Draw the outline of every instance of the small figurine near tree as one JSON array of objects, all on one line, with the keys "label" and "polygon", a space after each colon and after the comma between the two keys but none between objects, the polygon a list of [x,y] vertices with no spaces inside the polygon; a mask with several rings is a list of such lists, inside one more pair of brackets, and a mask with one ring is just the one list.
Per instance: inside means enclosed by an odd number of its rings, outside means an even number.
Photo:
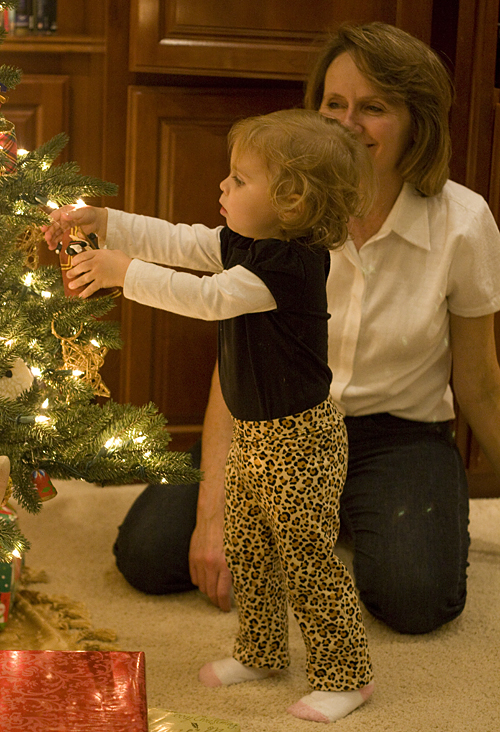
[{"label": "small figurine near tree", "polygon": [[[95,399],[109,394],[98,373],[107,349],[121,347],[118,324],[101,318],[113,307],[115,292],[85,300],[65,295],[60,268],[39,265],[37,251],[43,236],[39,228],[49,222],[48,207],[74,203],[83,196],[92,197],[116,193],[116,186],[81,174],[76,163],[53,164],[68,140],[62,133],[32,152],[17,151],[14,126],[0,112],[0,505],[4,491],[11,492],[16,501],[29,512],[38,512],[43,501],[55,494],[50,478],[68,479],[75,478],[104,485],[140,482],[188,483],[196,481],[200,474],[193,469],[188,455],[168,450],[169,437],[165,419],[151,403],[140,407]],[[0,561],[8,561],[13,552],[22,553],[29,546],[14,522],[5,520],[0,514]],[[6,101],[5,93],[17,85],[22,74],[18,69],[4,65],[0,67],[0,105]],[[82,236],[82,246],[96,246]],[[73,231],[69,245],[80,237]],[[16,3],[3,2],[2,7],[11,7]]]}]

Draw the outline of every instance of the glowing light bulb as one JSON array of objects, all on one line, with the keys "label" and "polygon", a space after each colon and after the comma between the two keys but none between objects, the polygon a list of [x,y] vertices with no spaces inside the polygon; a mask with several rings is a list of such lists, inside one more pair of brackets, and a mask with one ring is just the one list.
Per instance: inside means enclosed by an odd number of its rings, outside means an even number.
[{"label": "glowing light bulb", "polygon": [[91,339],[90,343],[97,348],[101,347],[100,346],[99,342],[95,339]]},{"label": "glowing light bulb", "polygon": [[33,274],[30,272],[24,276],[22,280],[24,285],[28,287],[29,287],[32,285],[33,279]]},{"label": "glowing light bulb", "polygon": [[82,375],[83,375],[84,372],[80,371],[82,370],[75,369],[72,371],[72,375],[75,377],[78,377]]},{"label": "glowing light bulb", "polygon": [[32,366],[30,369],[32,374],[35,378],[41,376],[41,371],[38,367]]},{"label": "glowing light bulb", "polygon": [[49,421],[49,417],[48,417],[44,415],[39,415],[35,417],[35,423],[41,424]]},{"label": "glowing light bulb", "polygon": [[18,148],[17,151],[17,155],[21,157],[23,157],[28,154],[29,151],[23,148]]},{"label": "glowing light bulb", "polygon": [[48,408],[49,404],[49,400],[48,398],[42,403],[41,408],[44,409]]},{"label": "glowing light bulb", "polygon": [[15,548],[12,552],[12,556],[20,559],[21,557],[21,556],[20,552],[16,549]]},{"label": "glowing light bulb", "polygon": [[54,202],[49,200],[46,205],[54,210],[59,208],[58,204]]},{"label": "glowing light bulb", "polygon": [[46,299],[50,299],[52,297],[52,293],[48,291],[42,291],[41,296]]},{"label": "glowing light bulb", "polygon": [[86,203],[82,200],[84,199],[78,199],[74,206],[74,208],[78,208],[85,207],[86,205]]}]

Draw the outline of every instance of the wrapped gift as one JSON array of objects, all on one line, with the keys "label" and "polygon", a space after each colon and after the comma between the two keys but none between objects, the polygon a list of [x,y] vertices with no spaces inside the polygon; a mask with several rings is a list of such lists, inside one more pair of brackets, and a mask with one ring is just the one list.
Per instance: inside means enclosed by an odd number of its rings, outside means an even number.
[{"label": "wrapped gift", "polygon": [[[14,602],[16,590],[19,580],[23,563],[23,559],[19,554],[18,556],[12,555],[10,562],[0,562],[0,630],[4,629]],[[14,509],[8,504],[0,507],[0,515],[3,521],[7,521],[15,523],[17,520],[17,515]]]},{"label": "wrapped gift", "polygon": [[235,723],[214,718],[198,715],[187,714],[154,708],[149,710],[149,732],[240,732],[240,726]]},{"label": "wrapped gift", "polygon": [[107,652],[89,651],[0,651],[0,729],[4,732],[88,732],[148,732],[144,653],[113,651]]}]

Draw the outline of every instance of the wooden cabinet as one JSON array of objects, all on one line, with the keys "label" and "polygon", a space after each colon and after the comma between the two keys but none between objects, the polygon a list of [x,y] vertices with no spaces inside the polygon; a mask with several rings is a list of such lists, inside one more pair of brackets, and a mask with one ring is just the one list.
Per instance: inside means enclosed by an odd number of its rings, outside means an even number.
[{"label": "wooden cabinet", "polygon": [[362,22],[377,20],[400,25],[426,40],[430,40],[432,11],[432,0],[420,0],[417,13],[412,0],[316,0],[305,7],[303,2],[286,2],[282,0],[268,0],[264,3],[246,2],[229,3],[224,0],[189,0],[131,0],[131,19],[130,68],[134,71],[140,71],[198,75],[302,80],[309,68],[320,35],[342,21]]},{"label": "wooden cabinet", "polygon": [[[30,77],[33,88],[39,83],[45,91],[50,88],[50,77],[53,77],[53,87],[57,86],[57,77],[67,77],[65,96],[60,98],[60,103],[57,98],[40,97],[37,114],[39,119],[43,116],[48,124],[52,116],[55,122],[64,117],[64,127],[58,130],[52,125],[56,132],[63,130],[69,134],[70,140],[65,154],[68,159],[77,160],[84,174],[100,175],[102,156],[102,137],[105,41],[105,5],[99,0],[58,0],[58,33],[50,36],[34,35],[7,37],[1,47],[2,63],[21,68],[25,77]],[[26,79],[18,88],[9,94],[9,104],[20,104],[23,90],[27,85]]]},{"label": "wooden cabinet", "polygon": [[[2,110],[6,117],[15,124],[18,147],[31,150],[45,142],[58,133],[69,131],[69,79],[68,75],[44,74],[25,74],[17,88],[9,92],[7,101]],[[63,159],[67,159],[68,152],[64,150]]]}]

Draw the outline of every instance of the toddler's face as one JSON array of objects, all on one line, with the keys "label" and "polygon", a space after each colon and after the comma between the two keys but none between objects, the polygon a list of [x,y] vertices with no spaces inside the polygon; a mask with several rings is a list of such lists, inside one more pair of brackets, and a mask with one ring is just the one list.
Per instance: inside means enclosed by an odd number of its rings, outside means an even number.
[{"label": "toddler's face", "polygon": [[236,146],[231,155],[231,170],[229,176],[220,183],[222,194],[219,200],[221,207],[221,213],[226,219],[227,225],[234,231],[246,237],[257,239],[272,238],[279,237],[280,223],[277,213],[271,203],[269,188],[269,173],[264,162],[259,156],[246,151],[239,154]]}]

